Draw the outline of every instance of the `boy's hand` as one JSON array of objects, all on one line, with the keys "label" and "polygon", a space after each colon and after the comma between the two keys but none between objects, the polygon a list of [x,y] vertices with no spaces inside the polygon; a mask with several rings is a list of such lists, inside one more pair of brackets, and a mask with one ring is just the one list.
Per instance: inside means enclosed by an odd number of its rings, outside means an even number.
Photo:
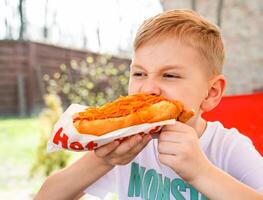
[{"label": "boy's hand", "polygon": [[195,130],[191,127],[183,123],[177,121],[174,125],[167,125],[163,128],[159,138],[158,146],[159,156],[160,162],[167,166],[171,168],[181,177],[186,181],[190,183],[206,173],[206,171],[211,165],[210,163],[202,151],[199,145],[199,141],[198,136]]},{"label": "boy's hand", "polygon": [[148,143],[151,139],[152,138],[150,134],[149,134],[142,136],[138,134],[119,142],[121,141],[114,141],[110,143],[96,149],[95,151],[95,155],[103,159],[106,163],[107,164],[112,166],[119,165],[123,165],[127,164],[136,157],[136,156]]}]

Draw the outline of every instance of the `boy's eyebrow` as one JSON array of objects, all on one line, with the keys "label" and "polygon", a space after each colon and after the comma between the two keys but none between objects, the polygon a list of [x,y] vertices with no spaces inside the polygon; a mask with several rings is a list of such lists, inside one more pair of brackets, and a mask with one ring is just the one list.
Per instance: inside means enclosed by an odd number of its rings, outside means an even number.
[{"label": "boy's eyebrow", "polygon": [[[164,71],[172,69],[181,69],[184,67],[177,65],[166,65],[162,66],[161,72],[162,71]],[[129,67],[134,67],[139,68],[145,71],[147,70],[142,66],[137,64],[133,64]]]}]

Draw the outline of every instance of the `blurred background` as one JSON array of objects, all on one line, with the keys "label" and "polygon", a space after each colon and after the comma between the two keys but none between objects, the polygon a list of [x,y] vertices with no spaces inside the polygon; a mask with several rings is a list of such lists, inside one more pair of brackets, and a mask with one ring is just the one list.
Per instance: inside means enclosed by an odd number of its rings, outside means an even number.
[{"label": "blurred background", "polygon": [[[94,106],[103,104],[121,95],[127,94],[128,72],[132,50],[132,42],[138,27],[145,19],[165,10],[180,8],[186,8],[195,10],[219,26],[224,38],[226,49],[226,60],[224,72],[228,82],[226,95],[237,95],[263,93],[263,39],[262,35],[263,25],[263,0],[245,0],[143,0],[66,0],[0,0],[0,162],[0,199],[31,199],[38,190],[47,176],[57,170],[64,167],[80,157],[83,153],[61,152],[46,155],[46,143],[49,138],[53,127],[60,115],[71,103],[77,103]],[[118,199],[113,195],[109,195],[107,199]]]}]

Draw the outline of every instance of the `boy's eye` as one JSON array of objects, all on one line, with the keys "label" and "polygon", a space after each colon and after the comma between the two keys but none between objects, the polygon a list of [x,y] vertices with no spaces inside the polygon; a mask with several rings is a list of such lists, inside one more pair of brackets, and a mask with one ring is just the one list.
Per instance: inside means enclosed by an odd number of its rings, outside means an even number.
[{"label": "boy's eye", "polygon": [[134,76],[139,77],[145,76],[145,73],[141,72],[135,72],[131,74]]},{"label": "boy's eye", "polygon": [[179,75],[171,73],[165,73],[164,72],[163,77],[168,78],[181,78]]},{"label": "boy's eye", "polygon": [[[165,73],[161,76],[164,78],[173,79],[180,78],[182,77],[178,75],[173,73]],[[134,77],[142,78],[143,77],[147,76],[147,74],[143,72],[133,72],[132,75]]]}]

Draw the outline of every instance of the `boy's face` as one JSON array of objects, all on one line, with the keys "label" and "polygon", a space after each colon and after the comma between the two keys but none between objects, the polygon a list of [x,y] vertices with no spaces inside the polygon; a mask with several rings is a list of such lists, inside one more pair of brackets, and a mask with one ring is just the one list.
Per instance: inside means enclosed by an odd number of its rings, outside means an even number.
[{"label": "boy's face", "polygon": [[209,86],[209,79],[206,67],[201,59],[198,51],[191,47],[183,44],[174,39],[170,38],[156,42],[149,42],[143,45],[134,52],[130,70],[129,91],[128,89],[129,94],[144,93],[151,94],[162,95],[169,99],[176,99],[182,101],[187,107],[195,110],[195,112],[199,113],[201,104],[208,94]]}]

